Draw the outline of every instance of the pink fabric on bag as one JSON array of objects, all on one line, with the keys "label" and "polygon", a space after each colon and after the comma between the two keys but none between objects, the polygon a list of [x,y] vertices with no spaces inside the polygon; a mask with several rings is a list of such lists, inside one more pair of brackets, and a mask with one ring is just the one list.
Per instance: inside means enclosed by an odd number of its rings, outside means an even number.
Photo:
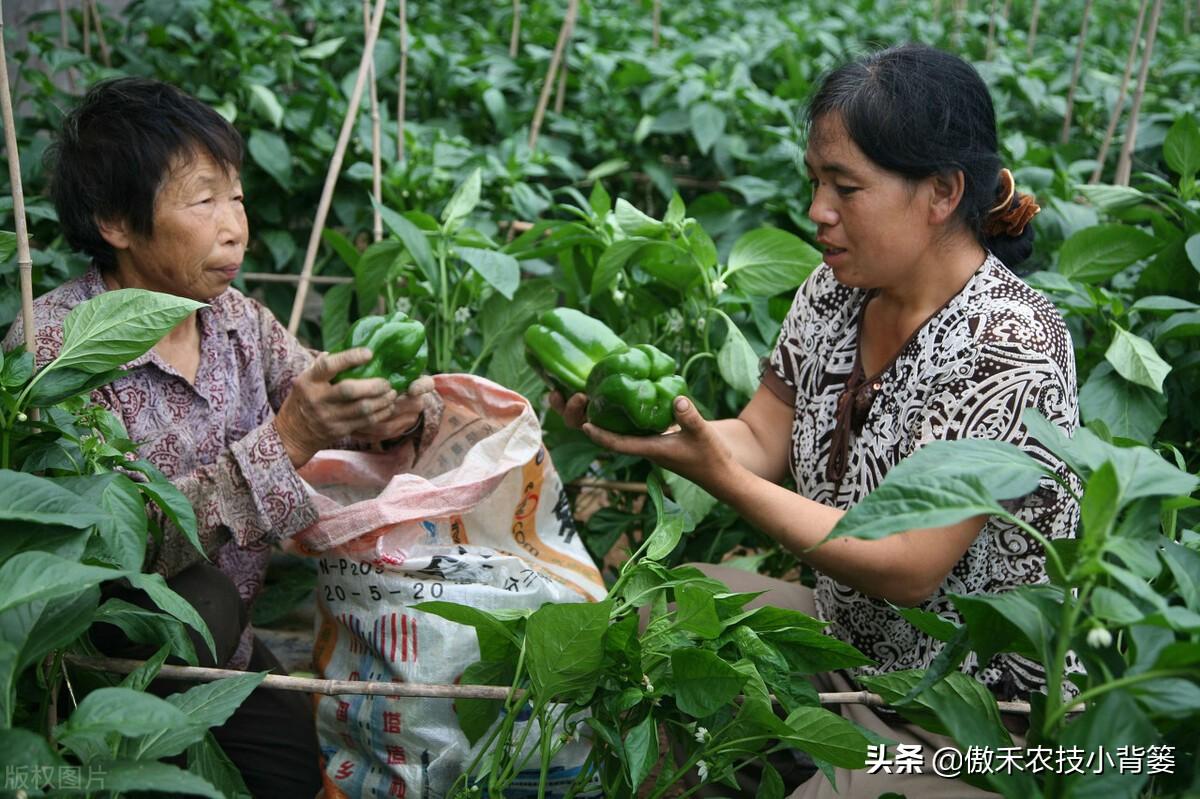
[{"label": "pink fabric on bag", "polygon": [[[329,450],[320,452],[299,472],[314,494],[312,500],[320,515],[318,521],[296,535],[296,542],[310,553],[321,553],[366,535],[381,534],[395,525],[467,512],[495,490],[509,472],[532,459],[542,447],[540,424],[527,400],[519,394],[483,378],[465,374],[435,375],[435,389],[445,402],[439,433],[413,463],[411,447],[392,452]],[[335,495],[356,494],[347,504]]]}]

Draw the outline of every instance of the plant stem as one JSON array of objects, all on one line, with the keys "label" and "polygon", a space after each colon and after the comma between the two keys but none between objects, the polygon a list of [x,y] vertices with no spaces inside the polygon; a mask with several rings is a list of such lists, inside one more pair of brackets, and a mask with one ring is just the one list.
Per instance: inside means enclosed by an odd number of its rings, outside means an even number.
[{"label": "plant stem", "polygon": [[686,361],[681,371],[681,375],[686,382],[689,367],[697,360],[705,358],[711,358],[715,360],[716,358],[715,354],[711,352],[705,351],[694,354]]},{"label": "plant stem", "polygon": [[[1120,678],[1092,688],[1082,693],[1075,699],[1073,704],[1085,703],[1114,690],[1123,689],[1144,682],[1171,677],[1193,677],[1195,672],[1187,669],[1163,669]],[[1061,705],[1052,713],[1047,713],[1047,730],[1050,725],[1064,717],[1069,710],[1070,705]]]},{"label": "plant stem", "polygon": [[1047,710],[1043,725],[1043,734],[1048,741],[1052,739],[1051,732],[1057,719],[1066,713],[1066,709],[1071,703],[1064,703],[1062,697],[1062,685],[1065,660],[1080,612],[1085,605],[1094,585],[1094,580],[1083,587],[1076,601],[1072,601],[1071,593],[1069,588],[1065,591],[1061,612],[1061,620],[1057,630],[1057,640],[1053,661],[1046,664],[1047,672]]}]

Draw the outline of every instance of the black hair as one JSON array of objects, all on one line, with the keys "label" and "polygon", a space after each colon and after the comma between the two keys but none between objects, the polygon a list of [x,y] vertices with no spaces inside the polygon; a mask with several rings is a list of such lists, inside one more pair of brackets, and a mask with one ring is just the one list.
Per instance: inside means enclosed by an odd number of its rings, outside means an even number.
[{"label": "black hair", "polygon": [[[977,239],[1011,269],[1032,255],[1034,227],[1027,224],[1020,236],[986,236],[982,230],[990,211],[1004,199],[1000,160],[994,107],[986,85],[974,67],[961,58],[926,45],[906,44],[870,54],[835,69],[822,80],[808,104],[805,123],[808,129],[828,113],[839,115],[851,139],[870,160],[884,169],[914,180],[961,170],[964,177],[964,194],[955,213]],[[1020,201],[1015,192],[1008,206],[1013,207]]]},{"label": "black hair", "polygon": [[205,104],[169,84],[147,78],[123,77],[103,81],[92,86],[74,109],[66,115],[58,137],[46,155],[52,171],[50,190],[65,238],[72,247],[91,256],[102,269],[115,267],[115,253],[100,233],[98,220],[125,221],[133,232],[148,238],[152,234],[156,195],[177,160],[206,152],[218,166],[239,173],[245,153],[241,136],[224,118]]}]

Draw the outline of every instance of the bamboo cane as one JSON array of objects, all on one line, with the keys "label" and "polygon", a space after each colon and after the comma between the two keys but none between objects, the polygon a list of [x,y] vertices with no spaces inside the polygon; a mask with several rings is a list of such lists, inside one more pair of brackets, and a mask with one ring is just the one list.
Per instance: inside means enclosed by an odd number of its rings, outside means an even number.
[{"label": "bamboo cane", "polygon": [[643,494],[648,492],[647,484],[643,482],[633,482],[611,481],[588,478],[580,478],[573,481],[568,485],[579,488],[608,490],[626,493],[639,493]]},{"label": "bamboo cane", "polygon": [[407,9],[406,0],[400,0],[400,59],[398,83],[397,118],[397,161],[403,161],[405,157],[405,124],[408,55],[409,51],[407,24]]},{"label": "bamboo cane", "polygon": [[6,150],[13,203],[13,210],[22,311],[23,336],[27,352],[36,353],[35,331],[33,315],[32,266],[20,164],[19,149],[15,129],[15,122],[4,41],[3,4],[0,0],[0,114],[3,120]]},{"label": "bamboo cane", "polygon": [[1003,7],[1002,18],[1007,24],[1009,22],[1011,15],[1011,4],[1012,0],[1006,0]]},{"label": "bamboo cane", "polygon": [[954,25],[953,40],[955,48],[958,49],[961,45],[962,34],[965,22],[967,0],[955,0],[954,11]]},{"label": "bamboo cane", "polygon": [[558,82],[554,106],[555,113],[561,114],[564,110],[565,96],[569,67],[569,52],[573,35],[574,21],[567,33],[567,40],[564,50],[559,72]]},{"label": "bamboo cane", "polygon": [[81,0],[81,7],[83,24],[82,31],[83,54],[90,59],[91,54],[90,33],[90,15],[88,7],[88,0]]},{"label": "bamboo cane", "polygon": [[373,60],[373,51],[380,29],[387,0],[376,0],[369,33],[348,107],[329,167],[307,248],[301,275],[288,326],[288,331],[294,335],[298,330],[318,249],[321,241],[321,233],[330,208],[333,193],[349,141],[358,113],[367,76],[369,63]]},{"label": "bamboo cane", "polygon": [[[511,694],[517,698],[524,696],[525,690],[499,686],[467,684],[461,685],[319,679],[267,674],[260,686],[264,688],[327,695],[364,695],[398,697],[504,700]],[[171,665],[162,665],[156,678],[201,682],[210,682],[244,675],[249,672],[235,670]],[[143,666],[145,661],[102,657],[88,657],[69,654],[64,656],[64,661],[83,668],[118,674],[128,674]],[[819,692],[819,701],[824,705],[854,704],[875,707],[889,706],[880,695],[866,691]],[[1017,701],[997,701],[998,710],[1003,713],[1028,715],[1031,711],[1030,703]],[[1070,712],[1080,712],[1085,708],[1081,705],[1074,705]]]},{"label": "bamboo cane", "polygon": [[1088,182],[1094,184],[1098,183],[1101,177],[1105,161],[1119,122],[1133,68],[1135,62],[1149,0],[1141,0],[1136,23],[1117,98],[1112,110],[1107,128],[1100,147],[1096,157],[1096,166]]},{"label": "bamboo cane", "polygon": [[102,62],[106,68],[111,68],[111,57],[103,27],[102,19],[97,5],[96,0],[86,0],[86,6],[90,11],[94,24],[101,55]]},{"label": "bamboo cane", "polygon": [[512,4],[513,8],[513,17],[509,47],[509,52],[510,58],[516,58],[518,54],[520,41],[521,7],[520,0],[513,0]]},{"label": "bamboo cane", "polygon": [[[298,284],[301,279],[300,275],[285,273],[255,272],[241,273],[242,278],[249,282]],[[333,285],[354,283],[354,279],[350,277],[313,275],[309,279],[310,284],[317,285]]]},{"label": "bamboo cane", "polygon": [[[378,242],[383,238],[382,216],[380,209],[382,201],[381,126],[378,94],[376,80],[375,59],[371,58],[368,71],[369,99],[372,141],[372,195],[375,201],[373,205],[373,241]],[[370,37],[370,0],[362,0],[362,6],[364,33],[364,42]]]},{"label": "bamboo cane", "polygon": [[531,155],[536,149],[537,141],[557,71],[562,58],[566,42],[573,27],[578,8],[578,0],[568,0],[568,5],[565,16],[539,97],[531,127],[528,144]]},{"label": "bamboo cane", "polygon": [[991,0],[990,8],[989,23],[987,34],[987,40],[985,52],[985,60],[991,60],[994,52],[998,0]]},{"label": "bamboo cane", "polygon": [[1148,75],[1150,61],[1152,57],[1163,0],[1155,0],[1147,27],[1145,48],[1143,51],[1142,60],[1125,136],[1117,163],[1115,185],[1128,186],[1131,177],[1133,152],[1136,142],[1139,115]]},{"label": "bamboo cane", "polygon": [[1060,143],[1064,145],[1068,143],[1070,135],[1070,128],[1072,120],[1074,98],[1080,76],[1090,15],[1094,0],[1086,0],[1079,35],[1068,93],[1066,101],[1066,108],[1063,126],[1060,136]]},{"label": "bamboo cane", "polygon": [[[60,46],[64,51],[70,46],[69,33],[70,19],[66,4],[66,0],[58,0],[58,6],[60,21]],[[66,72],[66,76],[68,87],[72,93],[75,91],[75,84],[74,69],[69,68]]]},{"label": "bamboo cane", "polygon": [[656,49],[659,47],[661,39],[661,0],[653,0],[652,23],[652,48]]},{"label": "bamboo cane", "polygon": [[1033,0],[1027,44],[1027,57],[1032,58],[1036,41],[1039,17],[1040,9],[1040,0]]}]

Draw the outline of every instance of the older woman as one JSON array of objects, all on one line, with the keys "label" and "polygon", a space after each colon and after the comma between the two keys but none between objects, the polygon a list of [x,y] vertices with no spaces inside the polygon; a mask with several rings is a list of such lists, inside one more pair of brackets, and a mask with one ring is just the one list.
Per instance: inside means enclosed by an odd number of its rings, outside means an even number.
[{"label": "older woman", "polygon": [[[619,452],[641,455],[700,484],[817,571],[815,591],[777,581],[741,578],[735,569],[708,568],[738,591],[768,590],[762,601],[790,605],[830,621],[830,632],[876,661],[856,674],[930,667],[943,646],[898,615],[892,602],[958,618],[948,594],[990,592],[1047,580],[1041,545],[1014,525],[984,515],[941,528],[909,530],[878,541],[839,539],[819,546],[847,510],[867,496],[896,464],[933,439],[983,438],[1010,441],[1067,479],[1067,470],[1031,436],[1020,420],[1024,408],[1034,408],[1069,434],[1077,425],[1077,388],[1071,337],[1053,305],[1009,271],[1031,253],[1033,200],[1017,192],[998,154],[995,115],[986,85],[970,65],[955,56],[924,46],[905,46],[876,53],[837,69],[824,79],[810,102],[806,166],[814,193],[809,210],[825,259],[798,291],[758,390],[737,418],[707,422],[685,398],[676,399],[677,432],[643,439],[617,436],[582,422],[586,396],[551,397],[569,423],[582,427],[598,443]],[[821,774],[805,783],[794,796],[871,799],[887,791],[922,797],[968,797],[984,793],[968,785],[927,774],[894,774],[837,771],[837,794]],[[1050,539],[1073,536],[1079,510],[1064,485],[1049,478],[1019,505],[1018,516]],[[962,665],[1002,699],[1025,698],[1046,686],[1040,665],[1011,653],[981,664],[972,654]],[[953,742],[870,708],[846,705],[843,714],[895,742],[921,748],[927,766],[934,751]],[[831,673],[815,677],[820,691],[853,690],[855,673]],[[797,491],[778,485],[790,475]]]},{"label": "older woman", "polygon": [[[208,303],[169,333],[150,352],[127,365],[128,375],[93,393],[93,399],[119,415],[143,456],[166,474],[194,505],[203,552],[198,552],[166,518],[157,519],[164,532],[161,546],[151,541],[146,563],[196,606],[213,631],[219,654],[214,662],[196,638],[202,664],[261,670],[280,666],[247,624],[249,608],[261,587],[271,545],[310,525],[317,516],[297,472],[317,451],[348,438],[379,441],[419,435],[439,406],[427,379],[401,397],[382,379],[329,382],[342,370],[369,361],[368,349],[321,355],[305,349],[258,303],[233,288],[249,238],[239,173],[244,149],[238,133],[212,109],[166,83],[125,77],[95,85],[65,120],[54,150],[53,197],[67,242],[93,259],[88,272],[39,298],[34,307],[37,365],[53,360],[61,346],[63,318],[76,304],[109,290],[136,286]],[[303,695],[259,690],[216,734],[255,797],[311,797],[321,785],[312,713]],[[127,652],[129,643],[110,629],[100,646]],[[20,319],[4,341],[6,349],[20,344]]]}]

